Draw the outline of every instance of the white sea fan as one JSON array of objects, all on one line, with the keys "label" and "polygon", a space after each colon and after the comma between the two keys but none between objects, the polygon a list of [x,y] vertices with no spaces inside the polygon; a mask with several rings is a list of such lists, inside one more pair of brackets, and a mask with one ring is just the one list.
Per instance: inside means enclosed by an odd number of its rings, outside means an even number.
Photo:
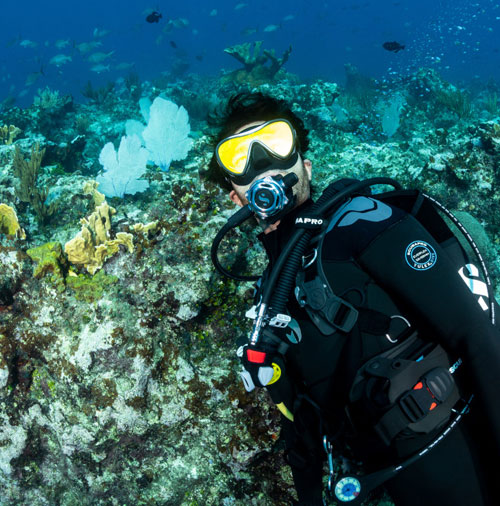
[{"label": "white sea fan", "polygon": [[150,154],[149,159],[165,171],[169,168],[171,161],[185,159],[192,145],[192,140],[188,136],[190,132],[189,116],[185,108],[165,99],[158,97],[153,102],[149,111],[149,121],[147,126],[142,133],[145,145]]},{"label": "white sea fan", "polygon": [[114,145],[110,142],[105,145],[102,150],[99,157],[99,161],[104,168],[104,172],[95,179],[99,184],[99,190],[108,197],[118,197],[123,198],[124,194],[133,194],[144,191],[149,187],[148,181],[140,179],[144,174],[149,155],[147,150],[141,146],[141,139],[136,135],[122,136],[118,152],[116,152]]}]

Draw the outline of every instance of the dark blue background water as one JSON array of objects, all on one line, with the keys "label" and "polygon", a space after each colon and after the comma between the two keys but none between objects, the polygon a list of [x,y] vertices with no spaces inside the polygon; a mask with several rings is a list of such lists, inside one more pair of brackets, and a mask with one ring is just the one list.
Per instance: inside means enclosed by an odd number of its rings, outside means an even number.
[{"label": "dark blue background water", "polygon": [[[163,72],[170,72],[175,61],[189,64],[188,72],[217,76],[222,69],[231,70],[239,67],[238,62],[223,51],[226,47],[248,41],[264,40],[263,48],[276,50],[279,56],[291,44],[293,49],[286,68],[304,80],[319,78],[343,83],[344,63],[353,63],[362,73],[378,78],[409,74],[420,66],[437,68],[445,78],[459,85],[477,77],[486,82],[490,77],[500,82],[500,0],[482,0],[475,2],[460,0],[393,0],[385,1],[363,0],[346,0],[315,2],[300,0],[280,1],[260,0],[232,2],[226,0],[161,2],[155,3],[128,0],[76,1],[51,0],[47,1],[3,2],[0,23],[0,102],[8,96],[15,96],[19,105],[30,105],[38,89],[46,86],[74,96],[76,100],[84,100],[80,91],[89,79],[96,87],[135,71],[142,80],[156,78]],[[102,63],[108,69],[96,74],[88,58],[93,52],[115,52]],[[157,25],[145,22],[147,8],[159,10],[164,16]],[[384,50],[381,45],[387,41],[397,41],[406,46],[397,54]],[[99,40],[103,45],[84,54],[74,45]],[[49,63],[55,55],[71,55],[72,61],[59,66]],[[189,24],[164,32],[169,20],[176,20],[177,25],[185,24],[178,19],[186,19]],[[103,37],[93,37],[94,28],[110,31]],[[43,74],[30,77],[36,82],[26,85],[27,77],[43,69]],[[68,40],[68,46],[60,49],[54,45],[59,40]],[[121,63],[134,64],[134,68],[115,70]]]}]

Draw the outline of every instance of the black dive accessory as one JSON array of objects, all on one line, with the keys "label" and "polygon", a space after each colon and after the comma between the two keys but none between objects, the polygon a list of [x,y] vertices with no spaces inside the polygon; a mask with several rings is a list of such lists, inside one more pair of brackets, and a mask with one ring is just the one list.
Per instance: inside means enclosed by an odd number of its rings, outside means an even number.
[{"label": "black dive accessory", "polygon": [[274,223],[290,210],[296,200],[293,194],[292,187],[298,182],[298,178],[295,173],[291,173],[283,177],[281,175],[273,176],[267,176],[254,182],[246,193],[246,197],[253,212],[267,225]]},{"label": "black dive accessory", "polygon": [[[302,263],[304,254],[315,231],[305,227],[302,222],[307,221],[298,217],[296,221],[297,229],[283,249],[268,278],[262,293],[260,303],[256,309],[254,324],[248,343],[244,351],[248,362],[254,362],[254,352],[258,352],[259,361],[270,360],[266,351],[270,335],[281,335],[288,326],[291,319],[286,313],[286,304],[296,280],[297,273]],[[340,476],[334,483],[333,460],[331,454],[332,448],[327,439],[325,443],[331,472],[330,478],[331,488],[336,490],[336,498],[342,502],[360,501],[372,490],[423,456],[444,438],[458,423],[469,408],[472,396],[461,410],[455,406],[451,409],[456,415],[450,424],[425,448],[397,465],[365,476]],[[316,231],[321,228],[320,223],[323,217],[331,213],[353,195],[375,185],[391,185],[398,191],[402,187],[395,181],[388,178],[373,178],[365,181],[348,184],[339,191],[339,187],[329,187],[308,212],[309,223],[316,217],[319,225]],[[283,413],[283,404],[287,406],[287,398],[291,397],[288,392],[292,387],[286,383],[285,365],[281,364],[281,380],[267,388],[273,400]],[[481,260],[481,266],[491,294],[491,286],[485,265],[473,240],[452,214],[443,207],[439,207],[459,228],[464,234],[467,240]],[[494,323],[494,307],[491,303],[490,315]],[[450,372],[454,372],[460,361],[450,368]],[[411,390],[418,391],[419,383]],[[431,380],[427,377],[422,377],[426,382]],[[427,409],[433,410],[432,402]],[[289,418],[293,421],[293,413]],[[423,198],[428,198],[422,193]]]},{"label": "black dive accessory", "polygon": [[[270,274],[262,294],[262,298],[257,310],[257,314],[250,338],[250,346],[255,346],[258,342],[263,331],[266,326],[283,327],[282,321],[290,318],[286,314],[286,304],[294,286],[298,270],[302,263],[302,258],[315,231],[308,226],[304,226],[299,217],[296,221],[297,229],[283,249]],[[398,190],[403,189],[398,182],[390,178],[379,177],[347,184],[345,188],[339,191],[338,187],[328,187],[318,200],[308,211],[308,217],[316,216],[320,218],[330,213],[354,194],[375,185],[389,185]],[[316,231],[321,228],[323,220],[319,219]]]},{"label": "black dive accessory", "polygon": [[[401,188],[398,182],[388,178],[374,178],[366,181],[349,184],[352,180],[344,181],[342,186],[337,185],[328,187],[319,199],[308,211],[306,216],[299,216],[295,223],[297,229],[284,248],[271,272],[263,290],[261,300],[255,311],[253,328],[248,343],[242,350],[242,359],[246,372],[250,372],[252,381],[250,383],[248,374],[243,373],[242,378],[247,380],[244,387],[250,392],[255,386],[266,387],[273,401],[286,417],[293,421],[293,415],[286,407],[291,405],[293,389],[289,379],[285,373],[284,362],[276,363],[280,356],[284,356],[289,345],[295,342],[289,338],[288,332],[291,327],[292,318],[286,314],[286,304],[295,282],[297,273],[302,263],[303,256],[313,235],[321,229],[324,222],[322,217],[343,203],[354,193],[376,184],[389,184],[397,189]],[[279,370],[270,383],[264,383],[258,375],[260,365],[269,369],[269,377],[271,372],[270,366],[278,366]],[[280,379],[276,381],[278,374]]]},{"label": "black dive accessory", "polygon": [[335,478],[335,473],[332,454],[333,448],[329,440],[324,436],[323,441],[323,445],[328,458],[329,471],[328,492],[331,498],[334,498],[343,503],[358,504],[364,500],[370,492],[409,466],[423,456],[441,441],[454,429],[461,419],[463,415],[468,412],[473,396],[471,396],[465,403],[461,409],[454,409],[456,415],[444,430],[430,443],[424,448],[398,464],[363,476],[355,475],[341,475]]},{"label": "black dive accessory", "polygon": [[[306,250],[314,233],[321,229],[322,219],[332,213],[349,198],[374,185],[390,185],[396,189],[395,195],[402,189],[398,182],[388,178],[374,178],[362,182],[350,180],[328,187],[318,201],[309,209],[306,217],[300,215],[296,220],[296,230],[287,243],[270,273],[262,290],[260,302],[254,312],[254,325],[247,345],[242,347],[243,361],[255,367],[256,372],[260,372],[259,365],[275,365],[275,357],[286,353],[287,343],[283,337],[290,327],[291,318],[286,314],[286,304],[293,287]],[[445,428],[423,449],[396,465],[365,475],[339,475],[335,473],[333,457],[333,446],[326,435],[323,441],[330,469],[329,489],[340,502],[360,503],[370,491],[387,481],[422,457],[447,436],[456,426],[469,409],[473,396],[466,401],[458,401],[451,410],[455,415]],[[478,249],[473,240],[457,219],[443,206],[427,195],[420,193],[416,205],[420,205],[423,200],[429,200],[434,204],[457,226],[479,259],[486,283],[482,282],[477,271],[468,266],[466,271],[459,273],[474,294],[479,296],[478,301],[483,309],[489,309],[491,321],[495,325],[495,308],[491,282],[484,262]],[[434,410],[435,399],[439,399],[438,392],[434,385],[440,383],[446,376],[442,370],[435,370],[422,375],[419,381],[411,388],[410,395],[405,397],[405,407],[423,407],[429,411]],[[286,413],[282,408],[288,405],[289,392],[292,387],[287,382],[283,361],[279,373],[281,377],[273,374],[273,384],[267,388],[277,406],[293,422],[293,413]],[[255,385],[264,386],[267,379],[255,374],[253,378]],[[460,359],[448,370],[452,374],[461,363]],[[317,221],[318,228],[305,228],[306,221],[310,224]]]},{"label": "black dive accessory", "polygon": [[298,176],[294,173],[290,173],[284,177],[280,175],[272,177],[268,176],[254,182],[246,194],[249,203],[243,207],[231,217],[218,233],[214,239],[211,250],[211,258],[214,265],[221,274],[232,279],[240,281],[256,281],[260,276],[241,276],[231,273],[222,267],[218,259],[217,253],[219,245],[226,234],[232,229],[240,225],[250,217],[256,214],[260,219],[268,224],[274,223],[290,210],[295,203],[292,188],[298,181]]}]

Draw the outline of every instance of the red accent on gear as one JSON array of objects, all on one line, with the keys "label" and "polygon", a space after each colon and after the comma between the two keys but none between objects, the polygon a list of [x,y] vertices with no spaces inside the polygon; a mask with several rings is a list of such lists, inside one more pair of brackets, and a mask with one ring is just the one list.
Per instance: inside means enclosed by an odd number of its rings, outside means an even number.
[{"label": "red accent on gear", "polygon": [[249,362],[254,363],[261,364],[265,362],[266,357],[266,353],[260,351],[248,349],[247,352],[247,358]]}]

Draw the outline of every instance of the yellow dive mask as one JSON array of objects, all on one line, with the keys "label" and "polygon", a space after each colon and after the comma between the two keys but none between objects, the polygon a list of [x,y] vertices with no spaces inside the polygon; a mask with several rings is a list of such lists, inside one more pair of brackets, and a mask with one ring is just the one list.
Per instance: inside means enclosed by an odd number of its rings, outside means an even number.
[{"label": "yellow dive mask", "polygon": [[216,158],[219,165],[230,179],[239,185],[245,185],[251,182],[256,175],[271,168],[275,169],[286,170],[290,168],[296,163],[298,156],[296,149],[296,134],[291,124],[286,119],[275,119],[247,129],[222,140],[216,147]]}]

